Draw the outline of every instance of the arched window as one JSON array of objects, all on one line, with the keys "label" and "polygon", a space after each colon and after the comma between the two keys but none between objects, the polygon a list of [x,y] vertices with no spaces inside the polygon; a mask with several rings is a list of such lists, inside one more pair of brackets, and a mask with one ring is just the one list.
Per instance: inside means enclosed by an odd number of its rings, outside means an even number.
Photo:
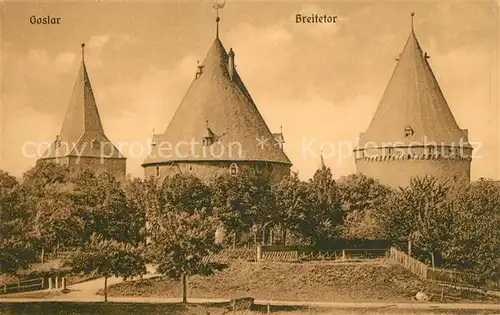
[{"label": "arched window", "polygon": [[238,166],[234,163],[232,163],[229,168],[229,172],[232,176],[236,176],[238,174],[239,170]]}]

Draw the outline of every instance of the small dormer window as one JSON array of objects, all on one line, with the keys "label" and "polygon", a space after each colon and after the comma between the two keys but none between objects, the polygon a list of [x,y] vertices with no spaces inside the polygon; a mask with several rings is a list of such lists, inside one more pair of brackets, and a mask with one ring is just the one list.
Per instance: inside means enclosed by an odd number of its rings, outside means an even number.
[{"label": "small dormer window", "polygon": [[205,146],[209,146],[213,144],[213,138],[211,137],[204,137],[202,140],[202,145]]},{"label": "small dormer window", "polygon": [[405,136],[408,137],[413,136],[414,132],[414,131],[410,126],[406,126],[405,131]]},{"label": "small dormer window", "polygon": [[94,139],[91,143],[91,149],[99,149],[99,145],[100,145],[99,141],[95,140]]},{"label": "small dormer window", "polygon": [[209,128],[209,123],[207,119],[206,124],[206,132],[202,140],[202,145],[205,146],[209,146],[213,144],[215,142],[216,138],[216,137],[213,131]]},{"label": "small dormer window", "polygon": [[56,148],[59,148],[61,146],[61,142],[59,138],[59,134],[58,136],[57,134],[56,139],[54,143]]},{"label": "small dormer window", "polygon": [[238,174],[239,170],[238,166],[234,163],[232,163],[229,168],[229,171],[230,175],[235,176]]}]

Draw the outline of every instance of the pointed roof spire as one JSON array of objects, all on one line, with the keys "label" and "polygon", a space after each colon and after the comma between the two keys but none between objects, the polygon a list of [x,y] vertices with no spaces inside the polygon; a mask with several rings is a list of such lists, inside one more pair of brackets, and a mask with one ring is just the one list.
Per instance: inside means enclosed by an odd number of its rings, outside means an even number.
[{"label": "pointed roof spire", "polygon": [[321,165],[320,165],[322,169],[326,168],[326,166],[324,162],[323,151],[322,147],[320,150],[320,153]]},{"label": "pointed roof spire", "polygon": [[413,12],[411,12],[411,31],[414,32],[414,19],[415,13]]},{"label": "pointed roof spire", "polygon": [[[408,144],[418,142],[424,145],[433,142],[450,145],[459,143],[462,139],[468,146],[466,132],[460,129],[455,120],[424,53],[421,48],[413,29],[413,13],[412,16],[412,28],[402,52],[384,93],[370,124],[367,131],[360,136],[360,148],[370,143],[375,143],[380,147],[384,146]],[[405,131],[409,126],[413,131],[410,136]]]},{"label": "pointed roof spire", "polygon": [[225,3],[225,1],[221,1],[217,0],[213,7],[214,10],[216,10],[216,20],[215,18],[216,24],[216,37],[218,40],[219,36],[219,21],[220,23],[219,10],[220,10],[224,7]]},{"label": "pointed roof spire", "polygon": [[82,62],[84,62],[84,51],[85,43],[82,43],[81,46],[81,50]]},{"label": "pointed roof spire", "polygon": [[[77,150],[83,156],[88,153],[88,155],[96,153],[94,152],[86,152],[92,148],[87,142],[91,142],[96,141],[105,143],[109,142],[104,132],[96,102],[84,60],[84,50],[85,44],[81,43],[81,49],[82,59],[79,71],[73,89],[62,127],[57,140],[62,144],[65,144],[67,150],[66,155],[72,154]],[[114,147],[108,146],[109,150],[114,150],[108,157],[121,157],[121,153]],[[42,158],[50,158],[51,153],[50,150]]]}]

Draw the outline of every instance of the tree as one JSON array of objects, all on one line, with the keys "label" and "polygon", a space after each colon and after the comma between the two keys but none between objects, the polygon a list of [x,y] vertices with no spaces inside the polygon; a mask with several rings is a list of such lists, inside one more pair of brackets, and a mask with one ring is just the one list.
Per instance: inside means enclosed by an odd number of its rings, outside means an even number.
[{"label": "tree", "polygon": [[5,172],[0,171],[0,266],[0,274],[5,273],[14,274],[18,269],[27,268],[30,264],[35,259],[36,255],[33,249],[31,235],[27,229],[29,228],[29,213],[26,206],[25,200],[26,196],[22,186],[17,181],[14,177]]},{"label": "tree", "polygon": [[155,178],[152,177],[145,180],[144,181],[138,178],[128,180],[124,188],[124,191],[126,196],[129,209],[132,209],[132,212],[136,214],[135,224],[138,226],[142,241],[147,243],[148,235],[148,223],[147,218],[149,213],[154,213],[160,211],[164,211],[165,205],[163,201],[160,197],[161,186]]},{"label": "tree", "polygon": [[177,174],[171,177],[166,177],[163,182],[161,187],[160,198],[162,198],[164,204],[168,204],[169,206],[192,214],[196,212],[202,212],[206,214],[210,214],[211,202],[211,189],[197,177],[190,175]]},{"label": "tree", "polygon": [[[55,187],[45,188],[45,193],[43,197],[38,198],[38,202],[34,206],[36,214],[33,223],[34,234],[38,241],[43,246],[42,249],[46,248],[58,248],[60,245],[65,246],[75,246],[79,244],[82,238],[84,223],[74,210],[70,197],[70,193],[61,189],[61,187],[53,186]],[[42,264],[44,260],[42,251]]]},{"label": "tree", "polygon": [[94,234],[91,238],[90,242],[74,254],[65,264],[70,267],[72,272],[77,273],[91,274],[104,277],[104,300],[108,301],[107,290],[107,279],[112,276],[121,277],[127,277],[141,275],[146,273],[146,269],[144,259],[141,253],[141,248],[135,247],[131,245],[113,240],[107,240],[100,236]]},{"label": "tree", "polygon": [[338,183],[338,189],[340,197],[342,210],[344,214],[343,236],[346,238],[357,239],[376,239],[382,237],[382,231],[375,218],[375,214],[383,205],[386,201],[388,196],[394,192],[388,187],[381,184],[376,180],[361,174],[353,174],[341,179]]},{"label": "tree", "polygon": [[37,163],[37,165],[29,170],[23,174],[23,184],[24,186],[32,189],[30,193],[35,193],[39,195],[44,193],[44,188],[51,187],[55,185],[64,184],[71,182],[71,176],[68,167],[62,165],[57,163]]},{"label": "tree", "polygon": [[70,245],[80,239],[83,226],[83,223],[73,211],[71,200],[69,197],[72,187],[70,173],[68,168],[56,163],[38,163],[37,165],[23,174],[23,186],[26,191],[26,199],[27,207],[30,211],[30,224],[33,228],[34,237],[39,249],[41,246],[41,260],[44,261],[44,255],[45,249],[58,247],[60,245]]},{"label": "tree", "polygon": [[143,241],[144,216],[139,208],[135,207],[129,202],[121,185],[111,174],[105,173],[95,174],[89,170],[85,170],[78,175],[75,179],[75,187],[72,193],[72,198],[74,206],[85,223],[85,242],[88,242],[90,236],[95,233],[108,240],[114,240],[125,243],[137,244]]},{"label": "tree", "polygon": [[392,192],[391,188],[381,184],[379,181],[361,174],[353,174],[342,178],[337,184],[342,207],[344,212],[349,213],[356,211],[362,211],[368,209],[375,209],[382,205],[388,195]]},{"label": "tree", "polygon": [[410,240],[422,250],[430,253],[433,267],[435,264],[435,256],[437,253],[441,262],[441,256],[446,246],[446,242],[452,237],[451,232],[453,228],[453,204],[450,200],[451,192],[449,185],[429,176],[412,178],[408,187],[402,188],[394,196],[386,205],[385,209],[378,214],[378,218],[384,229],[384,233],[392,239],[401,240]]},{"label": "tree", "polygon": [[169,209],[171,211],[159,212],[150,215],[155,218],[150,221],[150,226],[149,230],[151,237],[150,254],[154,261],[159,264],[158,267],[159,272],[174,280],[182,280],[183,294],[183,303],[187,303],[187,278],[193,275],[212,275],[216,270],[220,270],[225,266],[206,260],[210,255],[219,251],[220,247],[215,242],[215,231],[216,223],[214,219],[210,217],[203,216],[197,213],[192,214],[178,209]]},{"label": "tree", "polygon": [[237,235],[242,232],[249,232],[253,226],[263,228],[266,223],[273,222],[276,218],[275,212],[273,211],[275,199],[271,187],[271,183],[268,177],[251,170],[247,170],[238,176],[224,175],[217,178],[212,184],[212,202],[214,214],[223,224],[227,231],[233,233],[234,237],[232,246],[236,246]]},{"label": "tree", "polygon": [[311,237],[314,244],[320,246],[326,246],[329,240],[340,235],[343,216],[337,185],[334,179],[330,168],[322,164],[309,181],[308,185],[313,205],[313,210],[308,216],[311,221],[308,223],[309,229],[303,231],[305,235]]},{"label": "tree", "polygon": [[448,241],[445,253],[449,261],[463,267],[469,267],[470,270],[478,280],[484,283],[487,279],[492,280],[496,280],[500,279],[500,253],[497,248],[500,248],[500,216],[498,210],[500,207],[500,183],[489,180],[480,180],[472,183],[467,187],[459,191],[455,204],[455,211],[453,217],[455,227],[451,229],[452,237]]},{"label": "tree", "polygon": [[311,223],[308,218],[314,207],[309,188],[308,183],[301,181],[298,177],[298,173],[292,173],[291,175],[286,177],[278,183],[273,186],[273,193],[276,198],[276,213],[282,226],[283,235],[282,238],[285,245],[286,243],[286,231],[289,230],[297,234],[302,235],[303,230]]}]

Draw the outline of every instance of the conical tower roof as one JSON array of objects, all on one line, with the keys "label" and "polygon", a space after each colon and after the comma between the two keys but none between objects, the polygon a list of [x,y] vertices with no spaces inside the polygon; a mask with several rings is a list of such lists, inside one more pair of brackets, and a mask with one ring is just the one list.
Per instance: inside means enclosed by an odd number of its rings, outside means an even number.
[{"label": "conical tower roof", "polygon": [[120,158],[124,158],[116,147],[110,142],[106,136],[102,125],[94,95],[89,78],[83,56],[83,52],[84,44],[82,44],[82,59],[76,80],[60,133],[57,138],[42,158],[49,158],[65,156],[82,156],[99,157]]},{"label": "conical tower roof", "polygon": [[470,147],[467,138],[467,131],[459,128],[448,105],[428,62],[428,55],[423,53],[412,27],[411,31],[389,82],[372,120],[366,132],[361,134],[359,148],[373,147],[399,146],[436,143],[438,145],[459,145],[463,140],[463,145]]},{"label": "conical tower roof", "polygon": [[[290,160],[281,149],[257,108],[243,83],[234,66],[234,52],[229,57],[222,43],[217,36],[211,46],[203,63],[199,66],[199,70],[190,86],[181,103],[164,133],[156,137],[156,146],[152,153],[145,161],[143,165],[181,161],[259,161],[291,164]],[[203,139],[207,133],[207,124],[213,133],[215,142],[210,145],[203,145]]]}]

